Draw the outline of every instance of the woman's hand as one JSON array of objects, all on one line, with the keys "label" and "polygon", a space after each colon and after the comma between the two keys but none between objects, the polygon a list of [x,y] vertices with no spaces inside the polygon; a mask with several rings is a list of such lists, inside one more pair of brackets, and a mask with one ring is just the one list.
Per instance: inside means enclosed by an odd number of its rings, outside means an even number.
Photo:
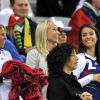
[{"label": "woman's hand", "polygon": [[93,74],[93,78],[95,82],[96,81],[100,83],[100,73],[98,74]]},{"label": "woman's hand", "polygon": [[83,92],[81,95],[81,99],[84,100],[93,100],[92,95],[91,94],[87,92]]}]

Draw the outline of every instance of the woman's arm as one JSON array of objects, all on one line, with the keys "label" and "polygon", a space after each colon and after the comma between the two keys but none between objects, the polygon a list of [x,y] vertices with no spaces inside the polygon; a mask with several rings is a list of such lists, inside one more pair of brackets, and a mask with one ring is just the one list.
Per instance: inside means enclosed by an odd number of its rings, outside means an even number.
[{"label": "woman's arm", "polygon": [[26,64],[30,66],[32,68],[38,67],[39,65],[39,56],[37,51],[36,50],[32,50],[28,52],[26,59]]},{"label": "woman's arm", "polygon": [[[78,54],[78,57],[79,59],[78,59],[77,68],[73,71],[73,73],[78,78],[78,82],[81,84],[82,87],[88,84],[88,83],[90,83],[91,81],[93,81],[93,74],[91,74],[84,77],[83,78],[80,78],[80,75],[83,72],[84,69],[86,64],[86,61],[84,56],[84,54]],[[80,78],[80,79],[79,78]]]}]

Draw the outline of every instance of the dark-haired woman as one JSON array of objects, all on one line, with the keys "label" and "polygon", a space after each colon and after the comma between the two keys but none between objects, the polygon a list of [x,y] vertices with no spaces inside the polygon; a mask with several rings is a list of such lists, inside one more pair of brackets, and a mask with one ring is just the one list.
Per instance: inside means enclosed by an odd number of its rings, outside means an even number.
[{"label": "dark-haired woman", "polygon": [[79,80],[80,83],[83,88],[84,86],[84,90],[90,92],[93,96],[94,100],[100,100],[100,34],[94,26],[89,24],[84,24],[81,28],[79,34],[79,48],[78,61],[77,68],[74,72],[74,76],[75,74]]},{"label": "dark-haired woman", "polygon": [[80,84],[78,82],[76,78],[72,73],[73,70],[76,69],[77,63],[78,57],[77,59],[76,52],[76,51],[73,45],[71,45],[64,43],[66,44],[62,44],[57,46],[52,50],[49,53],[47,57],[47,61],[49,76],[49,82],[47,92],[47,99],[50,100],[92,100],[92,95],[87,92],[82,93],[82,89]]}]

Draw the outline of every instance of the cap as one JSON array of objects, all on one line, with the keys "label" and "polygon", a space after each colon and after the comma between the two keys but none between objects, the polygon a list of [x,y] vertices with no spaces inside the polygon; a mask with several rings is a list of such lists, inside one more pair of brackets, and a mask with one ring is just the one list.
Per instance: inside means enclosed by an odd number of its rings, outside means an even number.
[{"label": "cap", "polygon": [[64,27],[64,23],[63,25],[62,21],[56,21],[56,24],[58,28],[58,31],[67,33],[68,35],[68,32],[72,31],[72,27],[67,26],[69,27]]}]

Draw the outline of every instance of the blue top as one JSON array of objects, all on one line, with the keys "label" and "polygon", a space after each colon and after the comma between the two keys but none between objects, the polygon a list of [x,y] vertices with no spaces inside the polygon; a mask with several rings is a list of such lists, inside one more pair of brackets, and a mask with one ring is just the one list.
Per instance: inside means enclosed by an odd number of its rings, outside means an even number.
[{"label": "blue top", "polygon": [[19,55],[19,54],[16,47],[14,45],[11,41],[7,40],[5,41],[4,50],[5,50],[9,51],[11,55],[14,60],[18,60],[22,62],[25,62],[25,57],[21,55]]},{"label": "blue top", "polygon": [[[84,77],[89,74],[95,74],[100,73],[100,65],[97,64],[96,59],[95,60],[90,58],[86,56],[85,55],[85,60],[86,58],[87,62],[84,69],[81,74],[80,77],[80,79]],[[84,87],[84,91],[86,91],[90,92],[93,96],[93,100],[100,100],[100,83],[94,81],[88,84]],[[88,67],[91,66],[91,69]]]}]

